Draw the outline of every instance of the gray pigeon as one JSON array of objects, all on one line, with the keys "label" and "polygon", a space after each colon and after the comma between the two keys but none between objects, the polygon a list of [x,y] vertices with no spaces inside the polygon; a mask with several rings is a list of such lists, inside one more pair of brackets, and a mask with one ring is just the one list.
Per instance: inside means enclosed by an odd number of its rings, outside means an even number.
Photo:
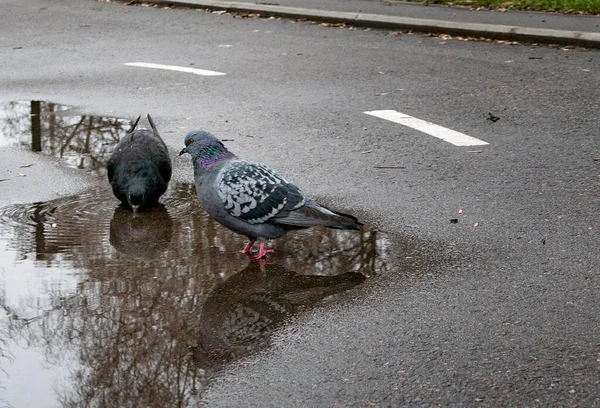
[{"label": "gray pigeon", "polygon": [[[265,165],[244,160],[239,158],[225,148],[221,141],[208,132],[202,131],[192,131],[185,138],[185,147],[179,154],[191,153],[197,194],[201,205],[207,213],[220,223],[235,232],[247,236],[250,241],[243,250],[251,259],[259,259],[274,251],[265,249],[265,239],[273,239],[283,236],[287,231],[317,226],[322,226],[339,229],[359,230],[362,224],[353,216],[333,212],[318,205],[315,201],[308,197],[296,186],[288,182]],[[251,250],[257,239],[262,240],[258,254],[252,257]]]},{"label": "gray pigeon", "polygon": [[119,142],[107,163],[108,177],[115,197],[135,212],[140,208],[148,207],[157,203],[159,198],[167,189],[172,173],[171,163],[167,147],[161,138],[151,117],[147,115],[148,120],[152,129],[135,129],[141,117],[139,116],[132,128]]}]

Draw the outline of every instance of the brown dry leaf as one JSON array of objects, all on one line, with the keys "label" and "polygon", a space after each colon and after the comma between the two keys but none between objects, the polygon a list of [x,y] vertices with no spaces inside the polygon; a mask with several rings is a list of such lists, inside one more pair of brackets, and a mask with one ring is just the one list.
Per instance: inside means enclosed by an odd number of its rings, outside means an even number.
[{"label": "brown dry leaf", "polygon": [[376,93],[375,96],[384,96],[388,94],[384,92],[383,92],[381,93]]},{"label": "brown dry leaf", "polygon": [[480,222],[476,221],[473,226],[476,227],[478,227],[479,223]]}]

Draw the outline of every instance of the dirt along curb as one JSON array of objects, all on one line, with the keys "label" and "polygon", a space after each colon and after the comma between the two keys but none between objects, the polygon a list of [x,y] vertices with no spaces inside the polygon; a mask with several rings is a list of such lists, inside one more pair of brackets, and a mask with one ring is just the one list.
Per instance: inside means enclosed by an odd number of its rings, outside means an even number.
[{"label": "dirt along curb", "polygon": [[355,26],[392,29],[399,30],[409,30],[426,33],[445,34],[468,37],[485,38],[533,43],[541,43],[565,45],[573,45],[591,48],[600,48],[600,33],[503,25],[460,22],[442,20],[413,18],[387,15],[310,9],[276,5],[214,0],[142,0],[147,4],[216,10],[223,10],[231,12],[243,12],[258,13],[262,15],[336,23],[343,23]]}]

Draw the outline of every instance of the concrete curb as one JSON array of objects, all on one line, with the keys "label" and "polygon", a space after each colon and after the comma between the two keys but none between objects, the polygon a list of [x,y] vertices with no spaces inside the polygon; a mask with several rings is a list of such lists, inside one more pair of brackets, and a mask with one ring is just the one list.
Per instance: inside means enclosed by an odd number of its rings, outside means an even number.
[{"label": "concrete curb", "polygon": [[216,10],[224,10],[234,12],[249,12],[272,16],[347,24],[357,26],[403,30],[411,30],[419,32],[456,35],[535,43],[546,43],[566,45],[575,45],[592,48],[600,48],[600,33],[535,28],[501,25],[458,22],[442,20],[411,18],[376,14],[345,12],[310,9],[283,6],[214,0],[143,0],[144,3]]}]

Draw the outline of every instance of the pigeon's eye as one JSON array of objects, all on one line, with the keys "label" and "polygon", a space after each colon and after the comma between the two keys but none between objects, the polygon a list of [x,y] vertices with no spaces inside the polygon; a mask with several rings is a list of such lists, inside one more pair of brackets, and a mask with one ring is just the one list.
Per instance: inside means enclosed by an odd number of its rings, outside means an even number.
[{"label": "pigeon's eye", "polygon": [[188,141],[188,145],[190,145],[194,143],[194,139],[189,139]]}]

